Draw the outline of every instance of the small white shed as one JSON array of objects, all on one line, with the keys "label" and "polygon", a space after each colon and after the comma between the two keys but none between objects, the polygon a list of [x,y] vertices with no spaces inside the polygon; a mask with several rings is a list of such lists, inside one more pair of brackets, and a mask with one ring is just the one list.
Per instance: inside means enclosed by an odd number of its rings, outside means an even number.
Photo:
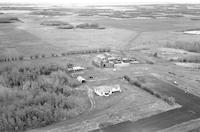
[{"label": "small white shed", "polygon": [[78,76],[77,79],[79,82],[84,83],[86,82],[86,79],[81,76]]}]

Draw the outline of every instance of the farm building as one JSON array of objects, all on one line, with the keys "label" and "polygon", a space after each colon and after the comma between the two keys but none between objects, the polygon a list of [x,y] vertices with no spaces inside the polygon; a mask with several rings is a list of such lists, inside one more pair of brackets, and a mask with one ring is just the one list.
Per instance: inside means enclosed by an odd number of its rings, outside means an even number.
[{"label": "farm building", "polygon": [[72,67],[72,70],[75,71],[80,71],[86,69],[83,67],[79,66],[76,66]]},{"label": "farm building", "polygon": [[113,62],[108,60],[106,55],[102,54],[98,55],[94,58],[92,62],[93,64],[94,65],[101,68],[110,68],[114,67],[114,63]]},{"label": "farm building", "polygon": [[119,85],[116,85],[112,86],[99,86],[94,88],[94,92],[99,96],[108,96],[115,92],[121,92],[121,89]]},{"label": "farm building", "polygon": [[102,67],[103,63],[101,59],[99,58],[95,58],[92,60],[92,64],[98,67]]},{"label": "farm building", "polygon": [[104,53],[104,54],[97,55],[93,60],[92,62],[93,64],[94,65],[101,68],[107,68],[122,67],[129,66],[131,64],[136,64],[140,62],[136,61],[136,59],[131,57],[123,57],[125,58],[115,55],[112,54],[112,55],[108,53]]},{"label": "farm building", "polygon": [[77,79],[79,82],[84,83],[86,82],[85,78],[81,77],[83,76],[78,76]]},{"label": "farm building", "polygon": [[67,64],[67,71],[70,72],[74,72],[81,71],[85,70],[85,68],[80,66],[75,66],[72,64]]},{"label": "farm building", "polygon": [[92,64],[98,67],[103,68],[113,68],[114,67],[114,63],[110,61],[104,61],[100,59],[94,59],[92,62]]},{"label": "farm building", "polygon": [[114,67],[118,68],[122,67],[126,67],[130,65],[131,64],[127,63],[122,62],[122,63],[115,64]]}]

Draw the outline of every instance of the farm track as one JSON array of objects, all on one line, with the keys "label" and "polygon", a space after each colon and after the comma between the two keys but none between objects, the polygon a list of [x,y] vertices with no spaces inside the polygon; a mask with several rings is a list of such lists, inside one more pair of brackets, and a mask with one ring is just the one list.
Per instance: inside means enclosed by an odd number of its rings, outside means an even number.
[{"label": "farm track", "polygon": [[134,42],[135,40],[136,42],[137,38],[139,38],[141,36],[142,32],[138,32],[137,35],[130,39],[124,47],[124,50],[130,50],[132,46],[132,45]]},{"label": "farm track", "polygon": [[86,86],[88,90],[88,97],[90,101],[91,106],[89,111],[92,111],[95,107],[95,102],[94,98],[93,91],[87,84]]}]

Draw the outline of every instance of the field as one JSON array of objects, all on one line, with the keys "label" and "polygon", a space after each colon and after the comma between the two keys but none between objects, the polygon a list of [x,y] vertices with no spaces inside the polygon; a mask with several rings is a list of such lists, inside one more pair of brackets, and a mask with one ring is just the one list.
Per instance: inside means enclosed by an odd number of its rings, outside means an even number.
[{"label": "field", "polygon": [[176,132],[198,132],[200,128],[198,127],[199,125],[199,119],[195,119],[197,120],[192,120],[189,122],[183,123],[179,125],[173,127],[160,131],[161,132],[169,132],[167,131]]},{"label": "field", "polygon": [[[200,97],[200,92],[199,87],[200,83],[199,72],[200,66],[199,49],[200,35],[194,35],[184,34],[184,31],[191,29],[199,29],[199,21],[193,18],[200,17],[195,13],[200,10],[195,8],[198,5],[193,5],[195,9],[191,9],[191,5],[161,5],[112,7],[105,6],[106,10],[101,7],[72,8],[56,7],[47,7],[50,9],[43,9],[43,7],[8,7],[5,5],[1,5],[0,12],[5,13],[0,15],[0,48],[0,104],[4,105],[0,112],[4,120],[0,123],[4,124],[4,128],[0,128],[3,131],[9,130],[18,131],[26,130],[35,132],[42,131],[81,131],[79,132],[103,128],[112,125],[127,121],[133,122],[153,116],[164,112],[181,108],[182,106],[176,102],[172,105],[168,104],[164,98],[169,98],[147,88],[153,84],[140,80],[141,85],[132,85],[122,77],[127,76],[134,78],[143,76],[147,78],[152,75],[171,84],[175,85],[187,93],[188,92]],[[127,66],[123,66],[108,68],[100,68],[93,65],[92,61],[96,56],[106,52],[122,58],[134,58],[139,62]],[[95,87],[100,86],[112,86],[117,84],[121,87],[122,92],[114,93],[108,97],[102,97],[95,94]],[[31,100],[41,102],[43,94],[47,103],[40,104],[35,102],[35,112],[40,111],[42,116],[48,115],[50,110],[53,113],[58,110],[62,111],[63,117],[53,114],[52,118],[32,118],[31,115]],[[69,64],[84,67],[84,70],[72,73],[66,70]],[[24,115],[19,113],[20,110],[27,112],[29,116],[28,120],[23,120]],[[78,75],[86,79],[86,83],[81,83],[77,81]],[[48,101],[50,97],[58,101],[54,106]],[[18,109],[19,119],[15,117],[14,109]],[[38,96],[33,94],[37,88],[41,92]],[[17,124],[17,120],[21,120],[25,125]],[[31,82],[27,89],[23,89],[28,82]],[[65,94],[61,89],[65,90],[70,93]],[[26,95],[30,95],[30,99],[28,100]],[[31,86],[32,83],[38,85]],[[4,92],[8,95],[4,97]],[[43,124],[35,123],[37,121]],[[44,111],[48,107],[48,111]],[[21,101],[20,105],[17,104]]]}]

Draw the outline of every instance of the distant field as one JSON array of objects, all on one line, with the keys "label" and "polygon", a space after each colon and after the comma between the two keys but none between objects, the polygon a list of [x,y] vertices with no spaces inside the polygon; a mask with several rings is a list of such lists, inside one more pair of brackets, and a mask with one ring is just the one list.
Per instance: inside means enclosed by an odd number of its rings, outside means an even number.
[{"label": "distant field", "polygon": [[158,132],[170,132],[168,131],[173,132],[199,132],[200,130],[199,126],[200,124],[200,120],[198,119],[194,119],[196,120],[192,120],[181,124],[165,129]]},{"label": "distant field", "polygon": [[14,27],[16,26],[9,24],[0,24],[0,34],[1,38],[0,43],[1,41],[0,48],[3,52],[0,53],[1,56],[24,55],[30,54],[34,54],[42,50],[42,52],[45,52],[45,50],[50,50],[48,49],[52,47],[51,46],[44,42],[42,42],[42,40],[36,36],[33,35],[24,30],[20,30]]},{"label": "distant field", "polygon": [[72,30],[58,29],[54,27],[48,27],[44,26],[39,23],[34,23],[19,23],[14,25],[6,24],[0,24],[0,31],[1,41],[0,48],[3,52],[0,53],[1,56],[11,56],[22,55],[26,56],[28,55],[43,54],[48,54],[60,52],[64,52],[74,50],[81,50],[86,49],[111,47],[115,49],[115,48],[119,48],[126,44],[130,37],[135,36],[134,32],[129,31],[121,29],[117,29],[109,28],[104,30],[88,29],[78,29]]},{"label": "distant field", "polygon": [[[41,18],[36,15],[28,15],[20,18],[25,23],[5,24],[0,24],[0,34],[1,38],[0,51],[0,56],[12,56],[21,55],[28,56],[26,55],[45,54],[58,53],[66,51],[83,49],[94,48],[100,48],[109,47],[115,49],[121,49],[128,46],[129,48],[148,47],[162,46],[169,42],[172,43],[177,40],[182,40],[184,41],[189,40],[193,40],[197,41],[199,40],[198,36],[191,36],[185,35],[176,31],[181,31],[181,30],[198,28],[199,25],[197,21],[192,21],[184,17],[179,18],[175,19],[174,18],[156,19],[114,19],[103,17],[95,16],[91,17],[75,16],[58,16],[55,18]],[[54,27],[48,27],[40,24],[41,22],[48,20],[62,20],[74,24],[86,22],[93,22],[97,23],[106,27],[106,30],[84,29],[66,29],[58,29]],[[134,39],[135,35],[138,37]]]},{"label": "distant field", "polygon": [[[178,31],[181,31],[189,29],[195,29],[199,28],[199,25],[197,21],[191,21],[190,19],[183,17],[184,18],[180,18],[172,19],[174,18],[152,19],[115,19],[107,18],[92,20],[91,21],[97,22],[103,25],[111,27],[129,30],[139,33],[141,33],[139,37],[137,39],[132,46],[133,47],[137,46],[144,45],[148,47],[156,46],[156,47],[165,45],[168,43],[173,43],[176,41],[189,41],[191,42],[196,41],[200,41],[199,37],[198,36],[186,35]],[[135,36],[131,37],[134,38],[134,37]]]},{"label": "distant field", "polygon": [[198,21],[190,21],[190,19],[183,17],[184,18],[179,18],[175,19],[171,18],[155,19],[110,19],[112,18],[99,19],[96,21],[102,24],[107,25],[112,27],[123,28],[136,31],[147,31],[145,32],[152,31],[156,32],[154,31],[170,30],[174,31],[187,28],[188,27],[198,27]]}]

